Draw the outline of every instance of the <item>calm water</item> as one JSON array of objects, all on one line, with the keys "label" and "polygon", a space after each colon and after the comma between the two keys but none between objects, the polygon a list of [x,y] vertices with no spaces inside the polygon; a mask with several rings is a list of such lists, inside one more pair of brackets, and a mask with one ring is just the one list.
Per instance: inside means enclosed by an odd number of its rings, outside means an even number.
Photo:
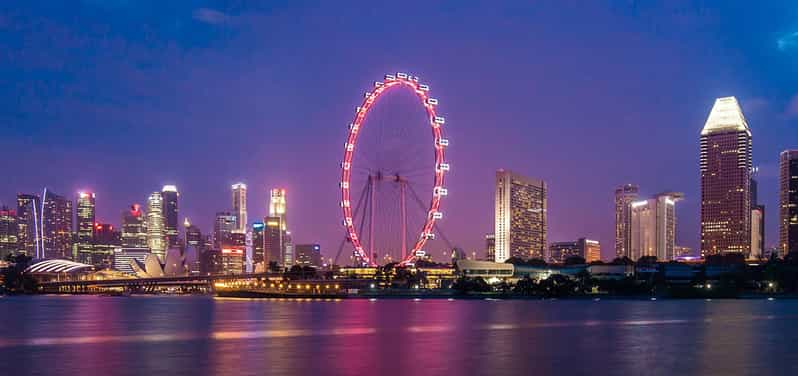
[{"label": "calm water", "polygon": [[537,375],[604,374],[630,375],[729,374],[798,374],[798,300],[632,301],[537,301],[353,300],[333,302],[292,302],[216,299],[209,297],[153,297],[41,296],[0,298],[0,375],[245,375],[250,374],[267,375],[476,375],[529,374]]}]

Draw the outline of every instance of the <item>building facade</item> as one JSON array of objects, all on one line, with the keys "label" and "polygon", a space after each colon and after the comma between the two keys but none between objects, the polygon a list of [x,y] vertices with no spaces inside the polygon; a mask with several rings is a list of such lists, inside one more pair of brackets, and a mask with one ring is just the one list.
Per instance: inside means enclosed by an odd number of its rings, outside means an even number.
[{"label": "building facade", "polygon": [[165,223],[163,214],[164,210],[164,201],[161,192],[153,192],[148,198],[146,218],[147,236],[147,243],[148,247],[152,253],[164,260],[167,247],[165,228]]},{"label": "building facade", "polygon": [[179,222],[178,217],[179,213],[178,206],[179,193],[176,186],[172,185],[164,185],[161,192],[162,206],[163,230],[165,236],[166,248],[176,247],[179,246],[178,233],[179,227]]},{"label": "building facade", "polygon": [[43,258],[73,259],[72,244],[73,246],[73,205],[72,201],[62,196],[56,194],[45,189],[43,195],[43,206],[40,219],[41,226]]},{"label": "building facade", "polygon": [[284,231],[282,231],[281,217],[266,217],[264,221],[265,225],[264,232],[264,259],[266,260],[266,264],[275,263],[282,266],[284,258],[283,252],[284,250]]},{"label": "building facade", "polygon": [[495,261],[495,234],[485,234],[485,261]]},{"label": "building facade", "polygon": [[229,212],[217,212],[215,217],[213,237],[214,237],[214,247],[221,250],[225,244],[229,244],[232,238],[232,234],[237,230],[236,216]]},{"label": "building facade", "polygon": [[786,150],[780,154],[780,164],[779,225],[779,241],[781,254],[785,255],[790,252],[798,252],[798,150]]},{"label": "building facade", "polygon": [[19,249],[19,233],[18,218],[16,210],[3,206],[0,209],[0,260],[3,260],[8,255],[17,253]]},{"label": "building facade", "polygon": [[494,262],[503,262],[512,257],[518,257],[524,259],[545,259],[547,243],[547,186],[542,180],[531,179],[505,170],[498,170],[496,174],[495,213],[495,249]]},{"label": "building facade", "polygon": [[247,214],[247,186],[243,183],[239,183],[232,185],[232,198],[233,212],[236,217],[237,230],[243,232],[247,230],[248,219]]},{"label": "building facade", "polygon": [[764,257],[765,241],[764,233],[765,223],[765,213],[764,206],[758,205],[753,207],[751,215],[751,250],[749,256],[750,259],[760,259]]},{"label": "building facade", "polygon": [[738,102],[734,97],[717,98],[701,133],[700,142],[701,203],[701,256],[721,253],[734,252],[749,256],[751,249],[751,196],[750,187],[752,168],[752,137],[749,127]]},{"label": "building facade", "polygon": [[76,243],[77,261],[79,262],[91,265],[93,247],[95,230],[96,208],[95,194],[91,192],[79,192],[77,197],[76,224]]},{"label": "building facade", "polygon": [[264,260],[268,259],[265,254],[264,241],[265,227],[265,223],[260,221],[252,223],[252,246],[253,254],[252,256],[254,265],[263,264]]},{"label": "building facade", "polygon": [[683,193],[660,193],[653,198],[646,200],[631,202],[630,240],[630,258],[635,261],[644,256],[654,256],[661,261],[670,261],[676,258],[675,242],[676,232],[676,220],[675,203],[683,198]]},{"label": "building facade", "polygon": [[323,263],[322,257],[320,251],[320,244],[298,244],[295,246],[296,260],[296,265],[313,267],[318,268],[322,267]]},{"label": "building facade", "polygon": [[600,243],[597,241],[584,238],[579,238],[578,240],[566,242],[553,242],[549,247],[550,261],[558,263],[564,263],[569,257],[576,256],[583,258],[587,264],[588,263],[601,260],[601,252]]},{"label": "building facade", "polygon": [[127,248],[148,248],[148,237],[146,221],[146,217],[139,204],[132,204],[129,210],[125,210],[122,214],[121,243],[122,247]]},{"label": "building facade", "polygon": [[39,234],[41,229],[39,219],[41,212],[41,203],[39,195],[23,194],[17,194],[17,210],[18,242],[19,252],[32,257],[40,258],[40,247]]},{"label": "building facade", "polygon": [[631,184],[626,184],[615,189],[615,253],[616,257],[630,257],[629,251],[631,244],[630,232],[631,224],[631,203],[638,200],[639,194],[639,186]]}]

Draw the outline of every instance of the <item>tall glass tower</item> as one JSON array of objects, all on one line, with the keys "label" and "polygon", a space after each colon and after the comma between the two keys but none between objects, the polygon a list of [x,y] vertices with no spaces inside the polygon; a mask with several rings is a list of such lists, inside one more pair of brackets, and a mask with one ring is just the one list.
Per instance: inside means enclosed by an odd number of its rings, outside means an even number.
[{"label": "tall glass tower", "polygon": [[544,181],[525,177],[506,170],[497,170],[496,175],[495,214],[495,241],[494,262],[504,262],[510,257],[545,259],[547,244],[547,187]]},{"label": "tall glass tower", "polygon": [[152,253],[160,257],[163,262],[167,245],[166,241],[165,224],[163,213],[164,211],[164,200],[161,192],[154,192],[148,197],[147,218],[147,243]]},{"label": "tall glass tower", "polygon": [[700,142],[701,203],[701,256],[731,252],[740,253],[748,257],[751,249],[751,208],[752,140],[750,129],[737,100],[733,97],[717,98],[701,133]]},{"label": "tall glass tower", "polygon": [[163,212],[162,212],[164,227],[164,232],[167,242],[166,247],[172,247],[179,246],[178,237],[179,226],[178,215],[178,202],[179,194],[175,185],[166,185],[162,187],[161,195],[163,204],[162,208]]},{"label": "tall glass tower", "polygon": [[89,264],[91,264],[95,230],[95,194],[91,192],[79,192],[77,202],[77,261]]},{"label": "tall glass tower", "polygon": [[780,250],[783,256],[790,252],[798,252],[798,150],[786,150],[781,153],[780,158],[780,220],[779,224],[780,228]]},{"label": "tall glass tower", "polygon": [[631,244],[631,237],[630,233],[631,223],[631,203],[638,200],[639,186],[632,184],[626,184],[615,189],[615,249],[616,257],[632,257],[630,250]]},{"label": "tall glass tower", "polygon": [[246,232],[248,222],[247,213],[247,186],[243,183],[237,183],[232,186],[232,202],[234,214],[236,217],[236,229],[241,232]]}]

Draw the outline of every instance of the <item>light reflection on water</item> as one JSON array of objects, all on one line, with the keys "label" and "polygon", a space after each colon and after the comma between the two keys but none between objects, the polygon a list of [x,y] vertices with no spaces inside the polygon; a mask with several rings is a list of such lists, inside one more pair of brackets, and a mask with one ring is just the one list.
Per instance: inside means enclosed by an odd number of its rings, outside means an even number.
[{"label": "light reflection on water", "polygon": [[16,297],[0,299],[0,370],[10,370],[9,375],[42,374],[107,374],[112,375],[164,373],[169,374],[294,374],[387,375],[424,374],[715,374],[730,373],[789,374],[796,370],[798,356],[787,350],[798,336],[798,301],[785,300],[643,301],[452,301],[427,299],[421,304],[406,300],[287,301],[223,300],[204,297],[143,297],[121,298],[76,296],[72,297]]}]

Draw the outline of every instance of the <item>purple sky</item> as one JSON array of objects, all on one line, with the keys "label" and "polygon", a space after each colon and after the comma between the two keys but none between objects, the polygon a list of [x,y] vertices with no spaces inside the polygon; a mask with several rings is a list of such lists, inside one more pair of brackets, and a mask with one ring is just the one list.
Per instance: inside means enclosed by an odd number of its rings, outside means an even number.
[{"label": "purple sky", "polygon": [[684,191],[687,199],[678,205],[678,244],[698,247],[699,174],[698,167],[699,133],[716,96],[736,95],[741,102],[754,136],[754,161],[760,168],[760,199],[767,207],[767,245],[776,241],[778,152],[798,145],[798,8],[793,1],[719,2],[713,7],[677,2],[655,5],[650,2],[476,2],[262,2],[172,2],[84,0],[70,3],[43,1],[8,2],[0,6],[0,170],[5,178],[0,186],[0,202],[11,205],[17,192],[40,192],[44,186],[71,197],[81,188],[96,191],[98,220],[119,224],[121,211],[166,184],[176,184],[181,192],[181,214],[209,231],[215,211],[230,210],[230,184],[241,180],[250,186],[250,220],[266,213],[267,188],[279,186],[288,189],[289,223],[297,243],[320,242],[325,253],[334,252],[342,236],[336,183],[346,128],[363,92],[386,72],[411,71],[431,86],[447,119],[446,132],[452,143],[447,156],[452,165],[443,226],[448,237],[468,251],[483,248],[483,236],[493,229],[494,170],[504,167],[549,182],[549,241],[563,241],[585,236],[601,240],[605,258],[613,254],[613,189],[621,183],[638,183],[645,195],[667,190]]}]

